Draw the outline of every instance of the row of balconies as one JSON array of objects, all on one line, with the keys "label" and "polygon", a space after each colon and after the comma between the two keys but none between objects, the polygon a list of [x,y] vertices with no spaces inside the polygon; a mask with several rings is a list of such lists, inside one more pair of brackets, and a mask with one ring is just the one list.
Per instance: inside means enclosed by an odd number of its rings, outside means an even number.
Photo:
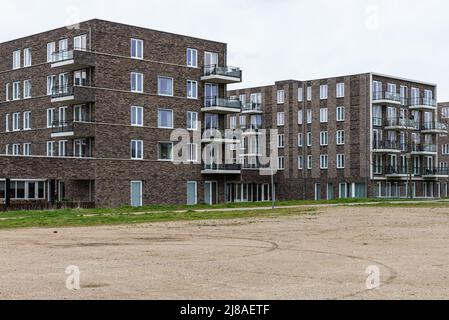
[{"label": "row of balconies", "polygon": [[409,176],[410,174],[415,177],[432,178],[449,177],[449,168],[441,167],[414,167],[410,168],[402,166],[374,166],[374,173],[377,175],[384,175],[388,178],[400,178]]},{"label": "row of balconies", "polygon": [[386,91],[380,91],[378,92],[373,92],[372,101],[373,104],[389,104],[407,106],[412,110],[429,109],[433,110],[437,109],[437,104],[436,100],[432,98],[428,98],[424,97],[424,98],[419,97],[407,98],[402,97],[400,94]]},{"label": "row of balconies", "polygon": [[410,152],[415,155],[426,154],[432,154],[432,155],[437,153],[437,144],[412,144],[410,149],[407,144],[396,141],[391,141],[385,140],[387,141],[375,141],[373,144],[373,152],[378,153],[393,153]]},{"label": "row of balconies", "polygon": [[385,130],[400,130],[398,131],[406,130],[410,130],[423,131],[423,133],[448,133],[448,128],[446,124],[435,121],[429,122],[416,122],[412,120],[403,118],[390,118],[386,119],[378,118],[373,118],[373,126],[380,127],[385,127]]}]

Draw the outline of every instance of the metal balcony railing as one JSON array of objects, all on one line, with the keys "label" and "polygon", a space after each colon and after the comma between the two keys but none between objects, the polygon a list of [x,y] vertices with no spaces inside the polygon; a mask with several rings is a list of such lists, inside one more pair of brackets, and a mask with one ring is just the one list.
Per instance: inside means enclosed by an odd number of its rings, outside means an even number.
[{"label": "metal balcony railing", "polygon": [[433,152],[431,153],[437,152],[437,146],[434,144],[413,144],[412,147],[412,152]]},{"label": "metal balcony railing", "polygon": [[61,86],[56,86],[52,88],[51,94],[51,98],[57,98],[69,96],[73,95],[74,91],[74,86],[72,85],[63,85]]},{"label": "metal balcony railing", "polygon": [[224,98],[212,97],[206,97],[205,100],[205,107],[223,107],[230,108],[241,109],[242,105],[242,104],[239,100],[235,99]]},{"label": "metal balcony railing", "polygon": [[436,122],[424,122],[420,127],[421,130],[438,130],[445,131],[448,129],[447,125],[442,123]]},{"label": "metal balcony railing", "polygon": [[74,130],[74,122],[72,121],[53,121],[52,124],[52,132],[53,134],[69,132],[73,132]]},{"label": "metal balcony railing", "polygon": [[419,129],[419,125],[414,121],[409,119],[401,118],[388,118],[387,120],[386,118],[385,125],[387,127],[401,127],[414,128]]},{"label": "metal balcony railing", "polygon": [[413,107],[416,106],[421,106],[436,107],[437,105],[437,103],[435,99],[427,98],[421,98],[417,97],[415,98],[411,98],[409,101],[409,106]]},{"label": "metal balcony railing", "polygon": [[408,168],[409,167],[399,166],[387,166],[385,169],[385,174],[390,175],[405,175],[409,173]]},{"label": "metal balcony railing", "polygon": [[52,62],[59,62],[68,60],[73,59],[74,55],[74,50],[61,50],[63,51],[56,52],[52,54]]},{"label": "metal balcony railing", "polygon": [[435,168],[429,167],[420,168],[423,170],[421,170],[422,176],[448,176],[449,174],[449,168],[439,167]]},{"label": "metal balcony railing", "polygon": [[240,164],[218,164],[212,163],[214,164],[204,164],[203,166],[203,170],[212,171],[238,171],[242,169],[242,165]]},{"label": "metal balcony railing", "polygon": [[378,150],[398,150],[398,151],[402,150],[402,148],[401,144],[397,141],[391,141],[388,140],[384,141],[374,141],[373,144],[373,149]]},{"label": "metal balcony railing", "polygon": [[400,94],[386,91],[376,91],[378,92],[373,92],[373,101],[384,100],[394,101],[397,102],[401,102],[401,98]]},{"label": "metal balcony railing", "polygon": [[223,76],[230,77],[238,79],[242,79],[242,71],[238,68],[234,67],[220,66],[216,65],[209,65],[204,67],[204,76],[218,75]]},{"label": "metal balcony railing", "polygon": [[261,103],[251,102],[252,103],[247,103],[243,105],[242,110],[243,112],[256,111],[262,111],[262,107]]},{"label": "metal balcony railing", "polygon": [[383,119],[381,118],[374,117],[373,120],[373,126],[379,126],[379,127],[383,126]]}]

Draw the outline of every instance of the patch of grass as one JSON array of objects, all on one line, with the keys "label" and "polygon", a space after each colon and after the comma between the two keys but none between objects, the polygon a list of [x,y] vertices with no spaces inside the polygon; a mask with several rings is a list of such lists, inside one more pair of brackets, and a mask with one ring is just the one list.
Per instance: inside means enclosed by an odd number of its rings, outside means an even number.
[{"label": "patch of grass", "polygon": [[[33,212],[22,213],[8,219],[0,220],[0,229],[28,228],[33,227],[53,228],[60,227],[79,227],[107,225],[133,224],[178,221],[212,220],[231,219],[254,218],[258,217],[269,218],[285,216],[290,216],[306,214],[317,214],[316,209],[304,208],[291,208],[289,209],[263,210],[252,210],[248,211],[240,210],[212,212],[197,212],[193,211],[183,212],[176,212],[162,211],[137,215],[130,212],[123,212],[115,214],[107,213],[97,213],[90,215],[86,215],[84,211],[68,210]],[[7,217],[0,215],[1,219]]]}]

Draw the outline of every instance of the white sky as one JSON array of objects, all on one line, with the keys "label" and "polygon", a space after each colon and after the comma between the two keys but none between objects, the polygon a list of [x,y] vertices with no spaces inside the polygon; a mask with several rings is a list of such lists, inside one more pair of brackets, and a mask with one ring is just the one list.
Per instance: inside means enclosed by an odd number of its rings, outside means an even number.
[{"label": "white sky", "polygon": [[254,0],[75,0],[56,1],[52,0],[1,0],[0,5],[2,16],[0,20],[0,43],[5,41],[92,18],[100,18],[149,28],[194,36],[228,43],[229,65],[241,67],[244,71],[244,83],[230,87],[235,88],[271,84],[275,81],[289,79],[305,80],[372,71],[435,83],[439,85],[438,101],[449,101],[449,1],[442,0]]}]

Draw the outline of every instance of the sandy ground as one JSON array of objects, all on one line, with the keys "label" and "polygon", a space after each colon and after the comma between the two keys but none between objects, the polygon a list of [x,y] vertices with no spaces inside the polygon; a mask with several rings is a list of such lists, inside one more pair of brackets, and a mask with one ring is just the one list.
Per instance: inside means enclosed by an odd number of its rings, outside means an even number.
[{"label": "sandy ground", "polygon": [[[320,215],[269,219],[163,223],[127,226],[58,229],[58,233],[53,229],[35,229],[0,231],[0,299],[378,299],[449,299],[449,209],[332,208],[319,208]],[[65,268],[70,265],[78,266],[81,271],[81,290],[67,290]],[[377,265],[381,273],[381,288],[373,290],[366,290],[366,267]]]}]

